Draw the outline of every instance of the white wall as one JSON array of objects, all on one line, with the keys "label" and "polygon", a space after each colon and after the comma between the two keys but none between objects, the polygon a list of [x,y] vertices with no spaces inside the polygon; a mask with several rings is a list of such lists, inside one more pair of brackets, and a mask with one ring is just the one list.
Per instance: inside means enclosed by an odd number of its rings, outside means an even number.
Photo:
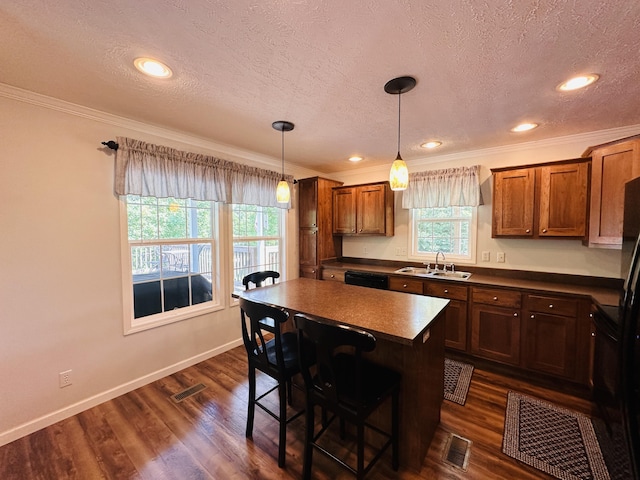
[{"label": "white wall", "polygon": [[[228,267],[222,273],[222,300],[225,308],[221,311],[127,336],[123,336],[119,200],[113,193],[114,153],[102,147],[101,141],[127,136],[158,144],[216,155],[207,142],[176,133],[103,114],[0,85],[0,154],[2,158],[0,176],[0,307],[0,445],[4,444],[94,405],[240,344],[239,311],[231,302],[229,287],[232,277]],[[297,277],[297,211],[291,209],[288,221],[287,273],[290,278]],[[279,159],[259,159],[243,162],[279,171]],[[72,368],[72,386],[58,388],[58,373]],[[235,161],[240,153],[227,148],[222,157]],[[299,178],[317,173],[290,171]],[[231,249],[227,241],[223,246],[229,256]]]},{"label": "white wall", "polygon": [[[407,161],[410,172],[414,172],[459,166],[481,165],[483,204],[478,210],[478,225],[477,266],[483,267],[525,270],[616,278],[620,278],[620,250],[586,248],[579,240],[523,239],[491,239],[492,184],[490,168],[532,164],[580,157],[587,147],[640,133],[640,124],[621,128],[510,146],[442,156],[433,156]],[[369,258],[408,261],[407,255],[396,255],[397,248],[409,249],[408,225],[409,217],[408,211],[401,208],[402,192],[395,192],[395,235],[391,237],[343,237],[343,256],[349,257]],[[391,159],[389,165],[382,168],[365,168],[333,176],[347,185],[387,180]],[[490,262],[481,262],[481,251],[490,251]],[[496,252],[505,252],[505,263],[496,263]]]}]

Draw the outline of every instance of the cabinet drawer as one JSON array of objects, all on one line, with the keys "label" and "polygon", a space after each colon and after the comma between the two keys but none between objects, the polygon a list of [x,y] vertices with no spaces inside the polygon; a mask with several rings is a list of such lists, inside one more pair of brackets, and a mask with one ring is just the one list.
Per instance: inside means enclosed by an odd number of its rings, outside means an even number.
[{"label": "cabinet drawer", "polygon": [[411,293],[423,294],[423,280],[410,279],[397,277],[389,277],[389,289],[392,290]]},{"label": "cabinet drawer", "polygon": [[440,282],[427,282],[424,286],[424,291],[426,295],[449,299],[467,301],[467,286],[453,285],[448,283]]},{"label": "cabinet drawer", "polygon": [[300,266],[300,276],[304,278],[320,279],[319,278],[319,268],[316,266]]},{"label": "cabinet drawer", "polygon": [[533,295],[527,295],[527,307],[529,311],[564,316],[574,317],[577,315],[578,301],[574,299]]},{"label": "cabinet drawer", "polygon": [[473,302],[490,305],[494,305],[504,307],[517,308],[521,308],[521,296],[520,292],[498,289],[480,288],[474,287],[472,290]]},{"label": "cabinet drawer", "polygon": [[322,280],[336,281],[344,283],[345,277],[345,271],[341,269],[326,268],[324,266],[322,269]]}]

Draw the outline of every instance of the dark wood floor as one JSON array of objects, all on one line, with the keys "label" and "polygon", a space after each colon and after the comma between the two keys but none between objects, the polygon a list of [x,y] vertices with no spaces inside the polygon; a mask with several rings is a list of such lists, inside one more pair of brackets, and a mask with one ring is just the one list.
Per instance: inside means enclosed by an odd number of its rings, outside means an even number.
[{"label": "dark wood floor", "polygon": [[[246,376],[246,354],[242,346],[74,416],[0,448],[0,480],[113,479],[300,479],[302,467],[303,418],[295,420],[288,428],[286,468],[277,467],[277,423],[257,409],[253,440],[245,439],[247,385]],[[476,368],[465,407],[444,401],[440,426],[420,472],[405,471],[392,472],[389,454],[385,455],[366,478],[373,479],[538,479],[552,478],[502,454],[501,447],[507,392],[513,390],[536,396],[586,414],[591,414],[591,404],[586,400],[534,386],[530,384]],[[445,443],[451,431],[472,441],[470,460],[466,473],[441,461]],[[313,469],[315,479],[352,479],[352,475],[316,453]],[[198,383],[206,384],[207,389],[177,404],[168,397]],[[261,377],[263,385],[271,379]]]}]

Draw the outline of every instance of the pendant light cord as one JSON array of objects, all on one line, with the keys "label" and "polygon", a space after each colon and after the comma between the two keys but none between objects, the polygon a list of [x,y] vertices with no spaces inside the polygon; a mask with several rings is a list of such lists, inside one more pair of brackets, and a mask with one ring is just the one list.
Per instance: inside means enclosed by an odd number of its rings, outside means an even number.
[{"label": "pendant light cord", "polygon": [[401,108],[400,104],[401,100],[401,92],[398,92],[398,158],[400,158],[400,135],[401,123],[400,125],[401,117]]},{"label": "pendant light cord", "polygon": [[284,171],[284,127],[281,132],[281,141],[282,161],[282,180],[285,180]]}]

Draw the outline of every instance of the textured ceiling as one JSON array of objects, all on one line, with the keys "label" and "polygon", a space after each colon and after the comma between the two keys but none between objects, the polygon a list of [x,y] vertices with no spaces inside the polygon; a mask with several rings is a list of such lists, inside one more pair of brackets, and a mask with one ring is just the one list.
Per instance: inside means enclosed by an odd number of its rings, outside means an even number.
[{"label": "textured ceiling", "polygon": [[[633,0],[359,0],[96,0],[90,1],[0,0],[0,82],[121,116],[182,131],[221,143],[280,158],[280,133],[270,128],[274,120],[289,120],[297,125],[286,137],[286,161],[327,173],[354,168],[346,159],[355,153],[366,157],[357,167],[391,163],[397,151],[397,96],[384,93],[383,84],[396,76],[411,75],[417,79],[417,87],[402,96],[401,154],[410,165],[410,159],[531,141],[640,123],[640,2]],[[169,80],[150,79],[136,72],[132,61],[142,55],[165,61],[175,72]],[[559,94],[554,87],[574,74],[599,73],[600,81],[584,90]],[[542,124],[537,130],[514,135],[508,129],[524,120]],[[444,142],[436,151],[426,151],[418,145],[433,138]]]}]

